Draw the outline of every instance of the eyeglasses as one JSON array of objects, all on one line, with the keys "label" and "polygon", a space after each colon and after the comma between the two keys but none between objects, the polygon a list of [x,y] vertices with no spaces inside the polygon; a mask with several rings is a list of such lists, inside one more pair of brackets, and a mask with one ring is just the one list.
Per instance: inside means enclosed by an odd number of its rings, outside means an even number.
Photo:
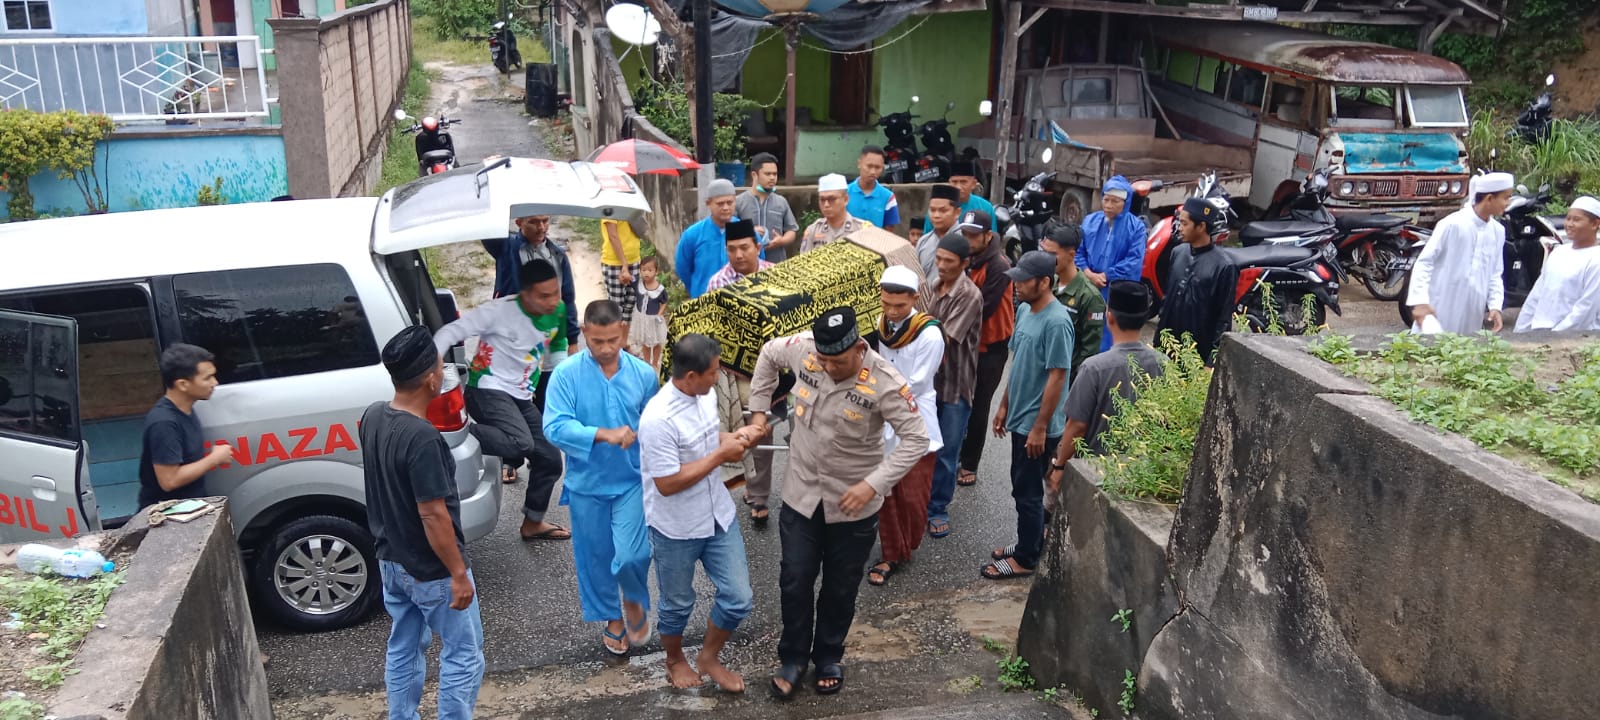
[{"label": "eyeglasses", "polygon": [[846,201],[846,198],[823,196],[819,196],[819,204],[833,204]]}]

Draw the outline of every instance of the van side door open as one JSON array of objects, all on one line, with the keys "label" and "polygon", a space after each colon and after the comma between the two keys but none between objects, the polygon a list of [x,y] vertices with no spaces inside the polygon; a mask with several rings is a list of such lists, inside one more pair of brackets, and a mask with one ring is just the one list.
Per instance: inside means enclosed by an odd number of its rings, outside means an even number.
[{"label": "van side door open", "polygon": [[68,537],[100,528],[95,498],[87,476],[86,447],[82,437],[78,388],[78,323],[70,318],[0,310],[0,456],[6,459],[0,466],[0,542],[24,542],[54,537]]}]

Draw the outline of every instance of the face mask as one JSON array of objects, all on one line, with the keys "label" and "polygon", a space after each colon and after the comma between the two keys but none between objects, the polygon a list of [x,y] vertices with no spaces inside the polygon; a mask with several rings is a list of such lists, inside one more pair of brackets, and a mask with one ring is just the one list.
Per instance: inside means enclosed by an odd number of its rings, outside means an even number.
[{"label": "face mask", "polygon": [[759,185],[754,186],[761,192],[765,194],[770,194],[775,190],[775,186],[766,187]]}]

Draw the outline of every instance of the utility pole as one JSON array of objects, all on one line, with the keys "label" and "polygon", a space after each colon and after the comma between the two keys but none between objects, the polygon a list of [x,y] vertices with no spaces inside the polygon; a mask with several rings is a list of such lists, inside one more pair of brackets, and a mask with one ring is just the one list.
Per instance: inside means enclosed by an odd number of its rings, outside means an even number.
[{"label": "utility pole", "polygon": [[703,217],[708,211],[706,204],[706,192],[715,175],[714,154],[714,110],[713,97],[716,89],[712,87],[711,58],[711,0],[693,0],[694,29],[695,81],[694,101],[696,106],[694,134],[695,158],[700,165],[697,177],[699,212]]}]

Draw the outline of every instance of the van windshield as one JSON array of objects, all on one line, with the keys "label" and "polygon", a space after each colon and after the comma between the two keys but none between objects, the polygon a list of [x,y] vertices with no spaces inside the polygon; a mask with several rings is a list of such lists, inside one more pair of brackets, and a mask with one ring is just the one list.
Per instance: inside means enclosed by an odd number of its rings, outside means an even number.
[{"label": "van windshield", "polygon": [[1395,89],[1387,87],[1361,86],[1337,86],[1335,90],[1332,116],[1341,127],[1394,128],[1396,121],[1395,109],[1396,105]]},{"label": "van windshield", "polygon": [[1468,121],[1461,88],[1453,86],[1408,86],[1406,89],[1410,111],[1409,116],[1412,125],[1418,127],[1467,127]]}]

